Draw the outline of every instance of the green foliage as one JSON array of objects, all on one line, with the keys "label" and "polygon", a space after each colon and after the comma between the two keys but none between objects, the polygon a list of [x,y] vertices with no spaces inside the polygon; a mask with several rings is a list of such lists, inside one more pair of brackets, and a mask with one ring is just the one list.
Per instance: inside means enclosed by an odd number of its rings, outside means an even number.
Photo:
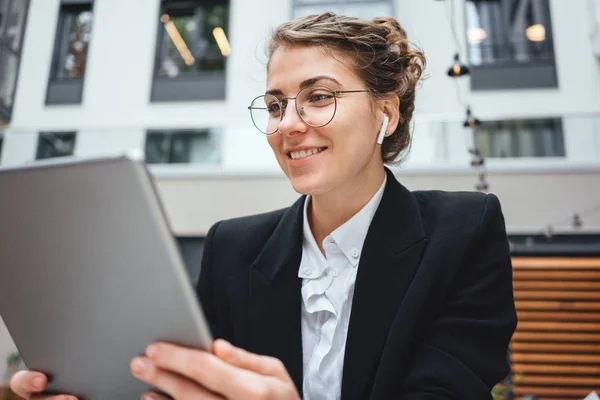
[{"label": "green foliage", "polygon": [[11,352],[7,358],[6,362],[8,366],[11,366],[19,364],[22,360],[22,358],[19,352],[13,352],[12,354]]}]

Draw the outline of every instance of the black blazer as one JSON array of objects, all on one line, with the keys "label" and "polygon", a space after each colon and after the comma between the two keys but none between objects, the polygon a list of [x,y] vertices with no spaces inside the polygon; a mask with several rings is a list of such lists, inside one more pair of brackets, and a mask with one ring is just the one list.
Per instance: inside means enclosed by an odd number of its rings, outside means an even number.
[{"label": "black blazer", "polygon": [[[517,322],[513,296],[511,261],[503,216],[497,196],[478,193],[454,193],[435,191],[410,192],[386,169],[388,179],[382,199],[367,233],[358,269],[344,360],[342,384],[342,400],[369,399],[435,400],[440,399],[475,400],[490,399],[491,388],[508,375],[507,348]],[[302,394],[301,283],[298,273],[302,250],[303,196],[289,208],[264,214],[219,222],[212,227],[207,235],[198,288],[199,298],[214,335],[255,353],[276,357],[284,363],[298,390]]]}]

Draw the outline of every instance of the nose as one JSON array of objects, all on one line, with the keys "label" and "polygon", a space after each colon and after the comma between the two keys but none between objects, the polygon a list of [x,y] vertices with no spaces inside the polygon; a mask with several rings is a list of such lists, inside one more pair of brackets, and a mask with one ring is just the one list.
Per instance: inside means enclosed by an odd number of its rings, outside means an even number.
[{"label": "nose", "polygon": [[[287,106],[279,125],[279,131],[282,135],[291,136],[303,133],[308,129],[308,125],[304,122],[297,111],[296,106],[296,100],[289,99]],[[300,110],[301,113],[304,110]]]}]

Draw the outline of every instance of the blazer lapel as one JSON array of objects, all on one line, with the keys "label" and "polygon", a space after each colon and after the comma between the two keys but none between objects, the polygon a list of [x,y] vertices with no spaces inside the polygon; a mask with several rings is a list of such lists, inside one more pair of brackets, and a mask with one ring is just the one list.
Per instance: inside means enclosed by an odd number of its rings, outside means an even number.
[{"label": "blazer lapel", "polygon": [[298,276],[298,270],[301,259],[302,245],[303,207],[305,195],[286,211],[272,235],[250,269],[249,284],[249,301],[251,337],[249,351],[278,358],[284,363],[300,394],[302,394],[303,364],[302,357],[301,322],[301,280]]},{"label": "blazer lapel", "polygon": [[342,381],[342,399],[347,400],[367,398],[373,383],[391,325],[419,265],[426,241],[420,215],[420,207],[414,196],[395,179],[392,172],[386,169],[388,179],[383,197],[375,214],[364,243],[356,280],[351,314],[347,338]]}]

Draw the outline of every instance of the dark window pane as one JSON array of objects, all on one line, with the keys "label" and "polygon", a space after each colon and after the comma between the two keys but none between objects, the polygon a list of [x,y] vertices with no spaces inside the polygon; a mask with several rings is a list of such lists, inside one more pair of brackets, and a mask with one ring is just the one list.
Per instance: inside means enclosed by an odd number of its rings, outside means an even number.
[{"label": "dark window pane", "polygon": [[554,59],[549,0],[499,0],[495,1],[469,0],[466,4],[466,24],[469,60],[472,65],[487,65],[501,63],[527,63],[537,61],[546,61]]},{"label": "dark window pane", "polygon": [[75,143],[76,139],[76,132],[43,132],[39,134],[36,158],[37,160],[57,157],[70,156],[74,154]]},{"label": "dark window pane", "polygon": [[176,240],[179,246],[180,253],[190,278],[195,287],[198,280],[203,253],[204,245],[204,238],[200,237],[175,237]]},{"label": "dark window pane", "polygon": [[220,135],[212,130],[196,130],[192,131],[185,130],[181,131],[149,131],[146,137],[145,153],[146,161],[149,164],[219,164],[221,157]]},{"label": "dark window pane", "polygon": [[392,2],[389,0],[341,0],[337,1],[309,0],[296,0],[294,7],[294,18],[330,11],[338,14],[366,19],[371,19],[379,16],[392,15]]},{"label": "dark window pane", "polygon": [[16,51],[19,51],[25,26],[25,17],[28,4],[28,0],[12,0],[10,4],[10,8],[7,12],[6,19],[6,30],[4,39],[8,42],[11,48]]},{"label": "dark window pane", "polygon": [[5,31],[4,30],[4,26],[6,25],[6,9],[8,6],[8,0],[0,0],[0,34]]},{"label": "dark window pane", "polygon": [[539,120],[485,121],[475,130],[475,144],[483,156],[487,158],[542,157],[565,157],[565,152],[562,119],[545,119]]},{"label": "dark window pane", "polygon": [[91,38],[92,13],[90,4],[82,6],[63,6],[61,9],[60,19],[55,47],[55,63],[53,77],[55,79],[64,79],[83,78],[85,73],[88,48]]},{"label": "dark window pane", "polygon": [[171,1],[163,3],[163,12],[161,16],[161,30],[159,36],[160,40],[158,74],[162,76],[172,78],[184,75],[192,75],[206,71],[224,71],[229,50],[228,43],[229,1],[200,2],[196,1]]},{"label": "dark window pane", "polygon": [[4,46],[0,46],[0,107],[6,110],[11,110],[14,96],[14,92],[18,69],[18,57],[14,53]]}]

